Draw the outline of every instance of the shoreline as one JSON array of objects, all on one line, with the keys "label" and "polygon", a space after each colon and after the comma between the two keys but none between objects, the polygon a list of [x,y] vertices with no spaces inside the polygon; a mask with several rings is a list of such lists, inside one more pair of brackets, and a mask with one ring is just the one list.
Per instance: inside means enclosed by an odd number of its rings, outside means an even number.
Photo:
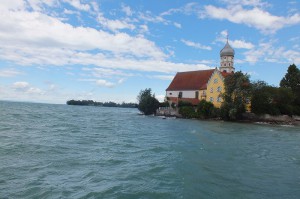
[{"label": "shoreline", "polygon": [[[226,122],[243,123],[262,124],[274,125],[285,126],[300,126],[300,117],[298,116],[292,116],[283,115],[273,116],[266,114],[267,115],[258,116],[252,113],[247,113],[247,115],[244,115],[245,118],[241,120],[229,121],[222,120],[221,118],[210,118],[206,119],[194,118],[185,118],[181,116],[181,115],[177,113],[178,114],[157,114],[153,116],[160,117],[163,119],[169,118],[184,119],[188,119],[204,121],[219,121]],[[248,116],[251,115],[251,117]]]}]

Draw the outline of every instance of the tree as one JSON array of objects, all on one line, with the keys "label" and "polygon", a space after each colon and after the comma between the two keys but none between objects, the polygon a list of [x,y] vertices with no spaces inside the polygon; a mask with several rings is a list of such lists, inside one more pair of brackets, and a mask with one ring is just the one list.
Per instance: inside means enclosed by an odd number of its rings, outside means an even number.
[{"label": "tree", "polygon": [[300,87],[300,71],[295,64],[291,64],[293,65],[290,65],[286,74],[283,78],[280,83],[280,87],[289,88],[291,88],[293,92],[298,91]]},{"label": "tree", "polygon": [[252,83],[252,87],[251,110],[251,111],[256,114],[269,114],[273,115],[286,114],[291,115],[295,112],[295,108],[293,106],[294,96],[291,88],[284,88],[282,87],[278,88],[273,86],[267,85],[267,83],[260,81]]},{"label": "tree", "polygon": [[244,74],[240,71],[227,76],[224,81],[225,91],[225,92],[223,96],[224,101],[221,106],[221,117],[225,120],[237,120],[242,118],[242,114],[246,111],[246,104],[250,97],[251,91],[251,86],[249,78],[249,75],[245,74]]},{"label": "tree", "polygon": [[146,115],[148,115],[155,114],[157,109],[158,109],[160,104],[158,100],[156,99],[154,94],[152,94],[152,92],[150,88],[143,90],[141,90],[137,98],[138,102],[138,109]]},{"label": "tree", "polygon": [[296,111],[297,109],[296,114],[300,114],[300,71],[295,64],[291,64],[293,65],[290,65],[286,74],[283,78],[280,83],[280,87],[285,88],[289,88],[291,89],[294,96],[294,100],[293,105],[295,106],[294,108]]},{"label": "tree", "polygon": [[214,107],[213,103],[209,102],[205,100],[201,100],[198,105],[197,108],[197,112],[199,116],[199,117],[204,118],[209,118],[213,115]]}]

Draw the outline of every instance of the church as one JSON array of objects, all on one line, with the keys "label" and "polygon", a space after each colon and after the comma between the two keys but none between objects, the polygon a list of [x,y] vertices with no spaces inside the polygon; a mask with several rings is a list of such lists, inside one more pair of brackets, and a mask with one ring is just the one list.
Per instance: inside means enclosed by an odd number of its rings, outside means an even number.
[{"label": "church", "polygon": [[234,56],[235,52],[233,48],[229,45],[228,38],[224,47],[220,52],[220,65],[219,69],[217,68],[209,70],[205,70],[182,72],[178,72],[173,79],[169,86],[166,90],[166,99],[171,103],[178,104],[179,101],[184,101],[192,103],[193,105],[197,105],[202,99],[209,101],[213,103],[215,107],[219,108],[223,100],[221,95],[224,90],[224,81],[225,77],[235,72],[234,63]]}]

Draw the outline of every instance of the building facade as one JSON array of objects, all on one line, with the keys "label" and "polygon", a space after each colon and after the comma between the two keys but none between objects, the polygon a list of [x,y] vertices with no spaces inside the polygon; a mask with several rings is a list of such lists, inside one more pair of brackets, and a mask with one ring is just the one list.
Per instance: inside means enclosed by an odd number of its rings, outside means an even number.
[{"label": "building facade", "polygon": [[225,77],[233,73],[235,69],[234,66],[234,56],[235,52],[233,48],[229,45],[228,39],[224,47],[220,52],[220,65],[219,69],[217,68],[209,70],[204,70],[184,72],[178,72],[166,90],[166,99],[171,103],[177,104],[181,101],[189,102],[196,105],[203,99],[209,101],[213,103],[215,107],[220,107],[223,101],[222,96],[222,92],[224,92],[224,81]]}]

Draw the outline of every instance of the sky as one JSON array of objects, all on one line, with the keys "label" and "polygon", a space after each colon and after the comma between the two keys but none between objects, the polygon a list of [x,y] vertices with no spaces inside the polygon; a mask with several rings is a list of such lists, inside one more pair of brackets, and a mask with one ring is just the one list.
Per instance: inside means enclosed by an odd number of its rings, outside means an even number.
[{"label": "sky", "polygon": [[212,69],[219,66],[220,58],[220,50],[225,46],[227,35],[230,44],[235,50],[235,65],[236,71],[241,71],[250,75],[251,81],[262,80],[271,85],[277,86],[287,71],[289,65],[294,63],[300,68],[300,0],[204,0],[198,1],[176,0],[20,0],[0,0],[0,100],[26,101],[35,102],[64,104],[68,100],[73,99],[78,100],[89,99],[97,101],[136,102],[136,97],[142,89],[151,88],[159,100],[163,100],[166,89],[177,72],[199,70]]}]

